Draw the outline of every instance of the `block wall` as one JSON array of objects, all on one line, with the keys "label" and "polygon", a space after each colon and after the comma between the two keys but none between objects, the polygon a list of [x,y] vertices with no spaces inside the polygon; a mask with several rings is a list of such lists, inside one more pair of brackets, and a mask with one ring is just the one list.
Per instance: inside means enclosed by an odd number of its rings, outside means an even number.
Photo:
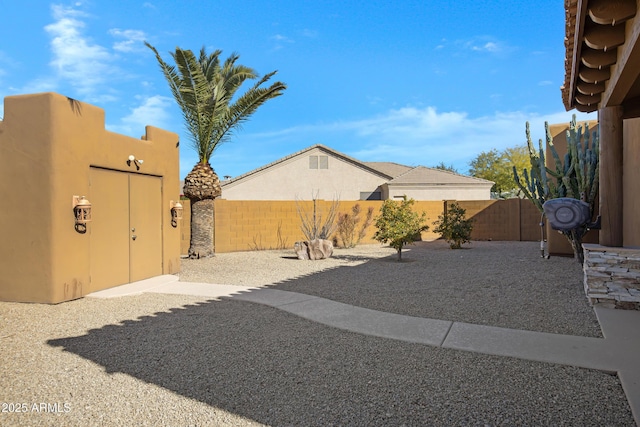
[{"label": "block wall", "polygon": [[[295,201],[240,201],[217,199],[215,203],[215,251],[219,253],[253,250],[292,248],[296,241],[305,240],[301,228],[301,222]],[[533,204],[527,200],[511,199],[509,200],[465,201],[458,202],[467,212],[467,216],[475,219],[474,230],[472,236],[472,240],[489,240],[534,241],[540,239],[539,213]],[[433,224],[443,212],[445,201],[416,201],[413,208],[417,211],[426,213],[430,229],[422,234],[422,239],[427,241],[438,239],[439,235],[433,232]],[[363,219],[368,208],[372,207],[374,211],[374,219],[378,215],[383,201],[340,201],[338,212],[350,212],[355,203],[360,205]],[[188,253],[190,227],[189,216],[189,200],[182,200],[186,212],[180,229],[182,234],[181,251],[183,255]],[[326,216],[333,201],[317,200],[317,211],[319,215]],[[360,243],[365,244],[378,243],[372,238],[376,228],[372,225],[368,228],[366,236]],[[314,209],[311,201],[300,201],[301,208],[310,215]]]}]

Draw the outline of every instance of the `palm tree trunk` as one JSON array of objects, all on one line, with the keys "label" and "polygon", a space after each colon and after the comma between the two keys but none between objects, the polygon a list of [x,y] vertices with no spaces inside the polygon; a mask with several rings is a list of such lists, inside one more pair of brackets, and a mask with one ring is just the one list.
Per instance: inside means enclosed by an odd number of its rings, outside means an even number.
[{"label": "palm tree trunk", "polygon": [[203,200],[195,201],[191,203],[191,230],[190,245],[188,253],[189,258],[196,259],[209,257],[213,256],[215,252],[214,233],[214,199],[205,199]]},{"label": "palm tree trunk", "polygon": [[191,212],[191,228],[190,247],[188,253],[189,257],[198,259],[209,257],[214,255],[214,199],[221,195],[221,190],[218,177],[214,171],[208,163],[197,163],[192,170],[185,178],[185,183],[183,191],[186,197],[190,198]]}]

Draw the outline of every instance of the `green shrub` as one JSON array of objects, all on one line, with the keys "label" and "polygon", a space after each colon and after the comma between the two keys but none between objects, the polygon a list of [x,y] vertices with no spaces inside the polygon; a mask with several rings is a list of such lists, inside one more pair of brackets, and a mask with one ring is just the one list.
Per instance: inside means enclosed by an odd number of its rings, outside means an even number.
[{"label": "green shrub", "polygon": [[450,244],[451,249],[460,249],[462,244],[470,242],[473,225],[473,219],[465,219],[466,210],[462,208],[456,203],[451,203],[446,209],[444,213],[440,215],[435,223],[434,233],[440,233],[445,240]]},{"label": "green shrub", "polygon": [[381,208],[381,214],[376,218],[375,225],[378,229],[373,238],[383,243],[388,242],[391,247],[397,250],[398,256],[398,261],[401,261],[401,254],[402,248],[405,244],[414,242],[419,237],[421,232],[428,230],[429,226],[425,224],[426,218],[426,213],[422,212],[420,215],[412,210],[412,205],[416,202],[412,199],[407,200],[405,195],[402,201],[398,202],[391,200],[385,200]]}]

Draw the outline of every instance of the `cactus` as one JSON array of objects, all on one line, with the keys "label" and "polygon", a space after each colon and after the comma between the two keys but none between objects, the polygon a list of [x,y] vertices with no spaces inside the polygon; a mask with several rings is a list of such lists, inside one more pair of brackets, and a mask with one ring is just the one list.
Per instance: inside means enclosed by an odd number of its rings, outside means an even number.
[{"label": "cactus", "polygon": [[[550,133],[548,123],[545,122],[546,144],[553,156],[553,168],[546,167],[545,148],[540,138],[537,153],[531,140],[529,122],[526,123],[526,135],[532,169],[522,171],[524,182],[523,184],[514,165],[513,170],[515,182],[526,197],[532,201],[539,210],[543,213],[543,204],[548,200],[563,197],[569,197],[588,202],[592,218],[597,201],[597,195],[599,179],[599,140],[596,131],[590,136],[588,124],[583,127],[576,126],[576,116],[573,115],[567,134],[567,153],[562,160],[553,145],[553,139]],[[563,233],[571,243],[575,256],[579,262],[583,263],[582,239],[589,229],[586,225]]]}]

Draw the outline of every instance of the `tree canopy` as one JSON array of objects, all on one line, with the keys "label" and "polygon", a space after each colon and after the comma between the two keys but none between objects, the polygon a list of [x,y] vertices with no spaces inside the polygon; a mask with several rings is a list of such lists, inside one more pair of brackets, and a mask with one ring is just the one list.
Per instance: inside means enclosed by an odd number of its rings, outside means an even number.
[{"label": "tree canopy", "polygon": [[525,144],[513,147],[507,148],[501,152],[496,149],[480,153],[475,159],[470,162],[469,174],[475,177],[493,181],[494,185],[491,190],[492,194],[500,198],[515,196],[519,190],[513,175],[513,169],[514,165],[518,170],[529,167],[530,162],[528,148]]},{"label": "tree canopy", "polygon": [[379,229],[374,233],[374,238],[382,243],[389,242],[389,245],[397,251],[399,262],[401,259],[401,255],[402,247],[408,243],[412,243],[419,238],[422,231],[428,230],[429,226],[425,223],[427,219],[425,211],[420,214],[412,210],[414,199],[409,199],[405,196],[402,201],[398,202],[393,200],[385,200],[380,210],[380,214],[375,221],[375,226]]},{"label": "tree canopy", "polygon": [[434,166],[435,169],[447,171],[454,173],[459,173],[457,169],[452,165],[447,165],[443,162],[440,162],[438,165]]}]

